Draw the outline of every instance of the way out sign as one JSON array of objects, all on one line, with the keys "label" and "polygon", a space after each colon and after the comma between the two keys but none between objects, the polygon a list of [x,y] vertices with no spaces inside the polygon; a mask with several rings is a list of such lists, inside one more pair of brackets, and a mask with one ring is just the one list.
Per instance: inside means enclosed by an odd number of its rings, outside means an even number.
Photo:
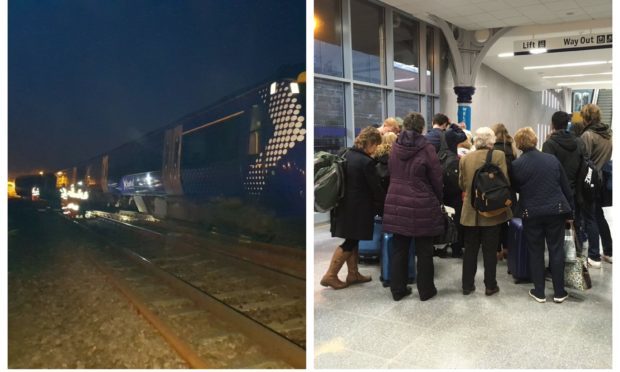
[{"label": "way out sign", "polygon": [[598,34],[588,34],[539,39],[522,40],[514,42],[514,51],[515,55],[529,54],[530,50],[535,49],[545,49],[549,52],[556,52],[593,49],[612,48],[612,33],[600,33]]}]

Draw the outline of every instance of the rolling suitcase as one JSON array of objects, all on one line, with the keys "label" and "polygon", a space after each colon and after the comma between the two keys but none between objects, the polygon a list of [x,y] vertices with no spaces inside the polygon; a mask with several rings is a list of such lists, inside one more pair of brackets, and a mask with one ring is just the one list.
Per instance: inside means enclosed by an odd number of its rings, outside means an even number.
[{"label": "rolling suitcase", "polygon": [[529,254],[527,241],[523,235],[523,226],[522,219],[518,218],[514,218],[510,220],[508,229],[507,238],[508,257],[507,259],[508,271],[513,277],[516,283],[530,282]]},{"label": "rolling suitcase", "polygon": [[[390,283],[390,257],[392,248],[393,234],[389,233],[385,233],[383,236],[383,247],[381,257],[381,274],[380,279],[382,283],[383,287],[389,287]],[[415,248],[414,240],[412,238],[411,246],[409,250],[408,275],[408,283],[411,284],[415,282],[416,275]]]},{"label": "rolling suitcase", "polygon": [[383,231],[382,224],[382,218],[379,216],[375,216],[373,232],[373,240],[359,240],[359,255],[361,260],[379,259],[381,254],[381,248]]}]

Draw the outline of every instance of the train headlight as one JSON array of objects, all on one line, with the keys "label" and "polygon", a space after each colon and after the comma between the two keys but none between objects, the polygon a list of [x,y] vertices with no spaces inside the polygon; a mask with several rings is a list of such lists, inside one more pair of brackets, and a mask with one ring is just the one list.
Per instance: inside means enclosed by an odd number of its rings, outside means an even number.
[{"label": "train headlight", "polygon": [[274,95],[275,94],[277,90],[277,86],[276,82],[273,82],[270,86],[270,95]]}]

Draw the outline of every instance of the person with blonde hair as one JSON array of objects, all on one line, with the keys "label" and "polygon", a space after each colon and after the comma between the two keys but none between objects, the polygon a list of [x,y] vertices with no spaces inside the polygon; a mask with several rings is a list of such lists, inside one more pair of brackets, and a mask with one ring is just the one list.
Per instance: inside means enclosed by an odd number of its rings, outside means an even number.
[{"label": "person with blonde hair", "polygon": [[389,170],[388,165],[389,155],[391,151],[393,143],[395,142],[398,136],[392,132],[386,132],[382,137],[382,143],[377,148],[373,156],[377,162],[376,168],[384,190],[388,191],[389,183]]},{"label": "person with blonde hair", "polygon": [[496,139],[495,134],[491,128],[481,127],[475,133],[474,141],[475,149],[460,159],[459,168],[459,185],[464,192],[464,202],[461,217],[464,233],[464,247],[462,279],[462,289],[464,295],[468,295],[476,290],[474,281],[477,268],[478,251],[482,248],[484,272],[485,295],[490,296],[500,291],[496,280],[497,250],[502,225],[512,217],[512,211],[508,208],[503,212],[492,217],[488,217],[478,213],[470,203],[472,192],[472,184],[476,171],[486,163],[487,155],[491,151],[491,162],[499,167],[508,180],[508,173],[506,159],[502,152],[493,150]]},{"label": "person with blonde hair", "polygon": [[384,121],[381,127],[378,128],[379,131],[381,135],[383,135],[389,132],[391,132],[397,134],[400,132],[400,126],[398,121],[393,117],[389,117],[384,120]]},{"label": "person with blonde hair", "polygon": [[549,264],[551,271],[554,293],[554,302],[561,303],[569,296],[564,287],[564,262],[565,258],[564,243],[565,222],[573,219],[574,204],[571,191],[567,177],[561,164],[555,156],[539,151],[536,147],[538,139],[531,126],[517,130],[515,137],[516,146],[524,152],[519,158],[513,162],[512,176],[512,184],[519,194],[519,215],[523,222],[523,235],[528,244],[530,272],[534,288],[529,291],[529,295],[539,303],[545,302],[545,268],[544,251],[546,242],[549,253]]},{"label": "person with blonde hair", "polygon": [[[382,139],[378,129],[372,127],[368,127],[361,130],[355,141],[354,146],[348,149],[343,155],[346,159],[346,179],[344,195],[335,208],[330,211],[331,232],[333,237],[337,237],[345,239],[335,250],[328,269],[319,283],[323,286],[341,289],[353,284],[371,281],[371,277],[362,275],[358,270],[359,240],[372,240],[375,215],[382,214],[383,202],[385,198],[385,192],[381,186],[380,181],[375,168],[376,162],[371,156],[376,150]],[[348,269],[348,274],[345,282],[340,281],[337,275],[346,261]]]},{"label": "person with blonde hair", "polygon": [[[600,121],[600,111],[597,105],[593,104],[586,104],[581,109],[580,113],[583,119],[584,129],[581,136],[584,146],[584,157],[591,160],[594,164],[599,174],[599,179],[602,179],[601,169],[607,162],[611,160],[612,152],[612,132],[609,125],[605,124]],[[601,259],[599,241],[599,235],[600,235],[603,247],[603,253],[602,259],[612,264],[612,254],[613,249],[611,233],[603,212],[600,198],[596,198],[590,205],[585,206],[581,210],[583,216],[588,237],[588,265],[597,268],[601,268]]]}]

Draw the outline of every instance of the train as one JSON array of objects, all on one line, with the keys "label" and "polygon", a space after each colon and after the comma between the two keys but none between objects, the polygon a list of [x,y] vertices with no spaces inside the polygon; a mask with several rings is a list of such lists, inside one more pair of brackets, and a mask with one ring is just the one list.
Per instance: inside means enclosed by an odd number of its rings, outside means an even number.
[{"label": "train", "polygon": [[67,168],[58,170],[59,186],[66,198],[67,190],[72,195],[79,194],[81,213],[91,209],[114,210],[132,210],[159,218],[185,221],[198,224],[205,229],[227,234],[241,235],[251,239],[299,247],[305,247],[305,158],[306,146],[305,97],[305,72],[295,78],[284,78],[261,85],[184,117],[162,128],[150,132],[135,140]]}]

